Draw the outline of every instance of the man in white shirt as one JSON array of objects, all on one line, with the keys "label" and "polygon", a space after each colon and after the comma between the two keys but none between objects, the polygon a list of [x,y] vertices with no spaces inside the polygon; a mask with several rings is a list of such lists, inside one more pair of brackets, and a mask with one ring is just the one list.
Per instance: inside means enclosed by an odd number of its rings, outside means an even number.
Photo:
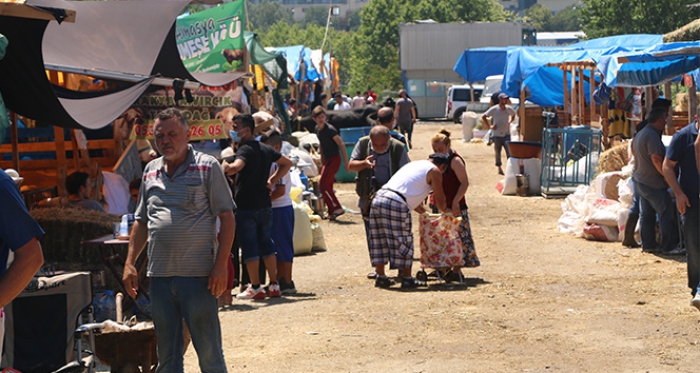
[{"label": "man in white shirt", "polygon": [[343,99],[341,92],[337,92],[335,96],[335,99],[336,103],[334,109],[335,110],[344,110],[351,109],[351,105],[344,100]]},{"label": "man in white shirt", "polygon": [[355,108],[364,106],[366,104],[365,99],[361,94],[361,92],[360,91],[356,91],[356,95],[353,99],[352,103],[352,107]]},{"label": "man in white shirt", "polygon": [[[492,132],[492,136],[494,145],[495,157],[495,165],[497,166],[499,175],[503,175],[501,156],[501,149],[505,146],[506,157],[510,158],[509,151],[505,141],[510,141],[510,125],[515,118],[516,114],[513,108],[507,104],[509,98],[504,92],[498,95],[499,100],[499,104],[491,107],[486,111],[482,117],[484,123],[488,125]],[[491,123],[489,123],[488,117],[492,117]]]}]

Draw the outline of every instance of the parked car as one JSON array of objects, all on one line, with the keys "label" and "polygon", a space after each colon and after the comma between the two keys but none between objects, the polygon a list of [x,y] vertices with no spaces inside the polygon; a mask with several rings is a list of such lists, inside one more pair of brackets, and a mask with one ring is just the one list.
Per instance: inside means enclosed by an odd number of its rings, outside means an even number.
[{"label": "parked car", "polygon": [[[452,120],[456,123],[460,123],[462,114],[467,110],[467,104],[472,102],[471,87],[468,85],[453,85],[448,89],[446,107],[446,112],[445,117]],[[474,94],[474,102],[479,102],[481,97],[484,86],[480,84],[473,84]]]},{"label": "parked car", "polygon": [[[504,76],[502,75],[494,75],[486,78],[484,85],[484,89],[480,98],[480,102],[487,105],[484,111],[488,109],[491,105],[490,106],[491,99],[494,93],[501,91],[501,86]],[[510,97],[510,105],[516,108],[519,104],[519,97]]]}]

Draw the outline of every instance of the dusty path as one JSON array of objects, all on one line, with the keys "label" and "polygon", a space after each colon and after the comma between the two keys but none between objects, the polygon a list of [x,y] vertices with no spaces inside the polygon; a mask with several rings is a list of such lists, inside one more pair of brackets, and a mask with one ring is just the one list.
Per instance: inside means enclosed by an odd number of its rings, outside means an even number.
[{"label": "dusty path", "polygon": [[[481,144],[461,144],[459,127],[448,122],[418,124],[414,137],[413,159],[425,158],[430,152],[428,139],[444,125],[453,131],[455,149],[466,157],[471,185],[467,194],[473,232],[482,267],[464,270],[468,287],[433,287],[409,292],[377,289],[365,276],[370,267],[360,215],[345,214],[338,223],[322,222],[329,251],[295,259],[294,276],[300,294],[267,301],[234,301],[234,309],[221,312],[225,354],[230,372],[655,372],[700,372],[699,312],[689,306],[690,295],[686,285],[685,260],[664,258],[627,249],[616,243],[596,243],[558,233],[556,226],[561,200],[499,196],[493,187],[499,179],[492,161],[492,148]],[[352,184],[336,184],[343,205],[353,208],[357,204]],[[186,355],[187,372],[198,372],[196,356],[191,347]]]}]

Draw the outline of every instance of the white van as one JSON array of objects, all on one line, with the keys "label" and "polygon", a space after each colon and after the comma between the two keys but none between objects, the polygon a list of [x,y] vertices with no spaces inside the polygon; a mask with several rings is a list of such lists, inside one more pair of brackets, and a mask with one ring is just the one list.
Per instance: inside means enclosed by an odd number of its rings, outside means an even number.
[{"label": "white van", "polygon": [[[501,86],[504,75],[494,75],[486,78],[483,91],[480,99],[480,103],[488,105],[486,108],[487,110],[490,105],[491,99],[493,94],[501,91]],[[519,97],[510,97],[510,106],[517,106],[519,103]]]},{"label": "white van", "polygon": [[[471,95],[471,87],[468,85],[453,85],[448,89],[445,116],[447,119],[451,119],[456,123],[460,123],[462,114],[466,111],[467,105],[468,103],[472,102]],[[484,86],[480,84],[473,84],[474,92],[474,102],[479,102],[481,97]]]}]

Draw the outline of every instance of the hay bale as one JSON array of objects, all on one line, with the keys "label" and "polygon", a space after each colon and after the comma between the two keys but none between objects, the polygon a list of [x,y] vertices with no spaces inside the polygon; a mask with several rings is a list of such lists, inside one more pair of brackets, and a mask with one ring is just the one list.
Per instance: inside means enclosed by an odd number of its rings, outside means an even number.
[{"label": "hay bale", "polygon": [[600,155],[599,162],[597,170],[597,174],[616,171],[621,171],[623,166],[627,165],[629,157],[627,152],[628,144],[626,143],[622,143],[611,148],[607,150]]},{"label": "hay bale", "polygon": [[687,112],[688,110],[688,93],[686,92],[678,92],[675,97],[676,107],[675,105],[674,111],[683,112]]},{"label": "hay bale", "polygon": [[663,42],[666,43],[674,42],[691,41],[700,40],[700,19],[697,19],[675,30],[668,33],[663,36]]},{"label": "hay bale", "polygon": [[56,263],[56,268],[64,270],[81,270],[94,271],[103,268],[103,263],[99,250],[96,246],[87,246],[81,245],[82,241],[98,238],[112,233],[112,224],[120,221],[120,216],[90,210],[76,209],[44,208],[46,209],[32,209],[30,213],[46,233],[40,241],[46,263]]}]

